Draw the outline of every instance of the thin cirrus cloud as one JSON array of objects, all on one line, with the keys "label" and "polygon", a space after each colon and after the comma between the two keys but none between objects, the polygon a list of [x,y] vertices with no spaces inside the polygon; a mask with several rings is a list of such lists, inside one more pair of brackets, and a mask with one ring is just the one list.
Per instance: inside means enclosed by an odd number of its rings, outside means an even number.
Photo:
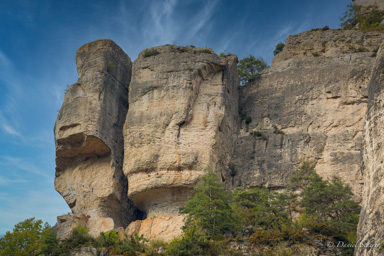
[{"label": "thin cirrus cloud", "polygon": [[216,6],[217,8],[218,1],[209,1],[201,10],[194,18],[193,16],[192,22],[190,22],[191,25],[185,38],[185,42],[186,40],[188,42],[193,40],[202,29],[205,28],[212,17],[215,13],[215,9],[217,9]]}]

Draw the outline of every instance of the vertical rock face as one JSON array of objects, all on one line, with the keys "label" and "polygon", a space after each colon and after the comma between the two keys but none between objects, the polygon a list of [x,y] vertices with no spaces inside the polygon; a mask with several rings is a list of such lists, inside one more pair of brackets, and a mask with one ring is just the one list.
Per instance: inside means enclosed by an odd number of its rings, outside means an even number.
[{"label": "vertical rock face", "polygon": [[384,241],[384,164],[384,147],[383,149],[384,138],[383,134],[384,128],[384,92],[383,88],[384,80],[384,52],[382,46],[378,54],[374,67],[369,85],[369,98],[364,131],[364,148],[363,152],[364,164],[364,188],[362,208],[360,216],[358,231],[358,240],[360,246],[356,248],[355,255],[380,255],[377,247],[371,248],[367,245],[382,245]]},{"label": "vertical rock face", "polygon": [[[129,100],[130,108],[127,115],[124,131],[125,148],[124,165],[124,172],[129,182],[128,196],[138,208],[146,213],[148,218],[157,218],[162,215],[177,216],[179,207],[185,204],[191,195],[191,191],[208,166],[215,171],[221,173],[224,180],[227,175],[225,171],[228,167],[232,154],[234,138],[237,130],[237,119],[238,79],[236,67],[237,59],[233,54],[222,59],[208,49],[195,49],[187,47],[163,46],[143,51],[133,65],[133,74],[129,92]],[[151,51],[154,56],[148,56]],[[132,224],[137,229],[137,224]]]},{"label": "vertical rock face", "polygon": [[382,0],[353,0],[354,4],[357,5],[367,6],[372,5],[379,6],[377,7],[381,10],[384,10],[384,1]]},{"label": "vertical rock face", "polygon": [[[181,233],[183,218],[177,210],[190,199],[192,189],[208,167],[221,176],[229,189],[238,186],[252,187],[263,185],[274,189],[286,186],[290,174],[301,161],[308,159],[315,160],[318,174],[327,178],[336,174],[351,185],[357,199],[361,199],[362,186],[364,182],[363,209],[359,226],[359,236],[364,243],[383,236],[383,204],[382,165],[381,132],[384,128],[380,122],[384,106],[382,88],[384,57],[382,50],[377,58],[375,52],[384,39],[384,33],[355,31],[318,29],[288,37],[283,51],[276,56],[271,67],[253,82],[238,90],[237,59],[234,55],[219,57],[212,50],[168,45],[144,50],[132,65],[131,59],[111,40],[99,40],[85,45],[78,50],[76,58],[80,80],[69,88],[55,125],[56,154],[56,169],[55,188],[64,198],[72,210],[71,214],[59,217],[57,229],[61,238],[68,236],[71,230],[79,224],[88,226],[94,236],[117,227],[124,227],[127,234],[139,233],[151,238],[170,240]],[[364,140],[364,170],[362,153]],[[361,256],[369,252],[361,250]],[[147,219],[141,220],[143,212]],[[363,128],[368,103],[364,132]]]},{"label": "vertical rock face", "polygon": [[56,155],[56,169],[55,188],[65,199],[72,211],[70,216],[58,218],[59,222],[59,234],[62,239],[69,234],[70,228],[77,225],[79,220],[90,228],[91,234],[95,236],[100,232],[109,230],[119,226],[126,226],[132,220],[134,212],[126,196],[128,184],[122,170],[124,149],[122,129],[128,108],[128,87],[131,76],[131,60],[112,40],[98,40],[82,46],[77,52],[76,58],[79,80],[68,89],[64,102],[59,112],[55,127]]},{"label": "vertical rock face", "polygon": [[370,32],[334,30],[315,30],[291,36],[287,39],[284,51],[274,58],[273,65],[256,80],[242,89],[240,97],[240,112],[244,120],[248,116],[253,119],[248,125],[243,121],[240,136],[236,144],[234,159],[234,165],[239,172],[234,181],[234,185],[251,186],[264,185],[277,188],[285,186],[290,174],[298,163],[308,158],[317,162],[316,169],[321,176],[328,177],[336,174],[352,186],[354,193],[361,196],[362,179],[361,175],[362,161],[361,153],[363,125],[367,102],[367,87],[372,65],[375,59],[373,51],[379,44],[383,37],[382,33]]}]

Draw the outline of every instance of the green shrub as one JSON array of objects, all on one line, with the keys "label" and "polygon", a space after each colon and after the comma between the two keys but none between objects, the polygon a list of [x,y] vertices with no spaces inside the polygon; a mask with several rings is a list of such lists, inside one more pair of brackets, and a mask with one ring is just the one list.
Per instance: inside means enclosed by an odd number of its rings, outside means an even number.
[{"label": "green shrub", "polygon": [[142,235],[139,236],[136,232],[134,235],[129,238],[126,236],[123,242],[120,242],[111,247],[111,252],[114,254],[133,255],[131,256],[140,255],[145,252],[147,248],[146,244],[149,240],[147,239]]},{"label": "green shrub", "polygon": [[339,19],[343,22],[339,25],[345,29],[351,29],[355,27],[355,26],[359,24],[359,30],[380,30],[384,29],[380,24],[383,19],[384,15],[383,11],[379,10],[377,6],[375,5],[364,6],[353,4],[349,4],[345,12],[344,16]]},{"label": "green shrub", "polygon": [[257,231],[251,235],[250,240],[251,243],[255,245],[259,244],[270,245],[275,245],[281,241],[285,240],[284,239],[283,235],[279,232],[274,230],[264,231],[266,230],[259,230]]},{"label": "green shrub", "polygon": [[260,57],[259,58],[255,58],[255,57],[251,55],[248,57],[246,57],[240,60],[237,67],[239,76],[241,81],[240,84],[244,86],[245,85],[249,82],[253,81],[254,80],[259,76],[260,76],[262,71],[266,69],[268,66],[264,59]]},{"label": "green shrub", "polygon": [[277,125],[274,125],[272,126],[274,129],[273,133],[276,134],[278,134],[285,135],[285,134],[282,130],[277,127]]},{"label": "green shrub", "polygon": [[35,218],[30,218],[18,223],[14,227],[13,232],[6,232],[5,236],[0,239],[0,255],[39,255],[42,248],[42,244],[40,240],[44,240],[50,228],[46,222],[43,226],[43,220],[35,220]]},{"label": "green shrub", "polygon": [[96,240],[101,247],[108,247],[117,245],[120,241],[119,236],[114,230],[107,232],[106,233],[102,232],[100,234],[96,239]]},{"label": "green shrub", "polygon": [[282,51],[283,51],[285,45],[284,43],[281,43],[277,44],[277,45],[274,51],[273,52],[274,56],[275,56]]},{"label": "green shrub", "polygon": [[321,56],[320,55],[320,54],[316,52],[314,52],[311,54],[315,57]]},{"label": "green shrub", "polygon": [[143,56],[145,58],[158,55],[159,54],[161,53],[157,50],[155,49],[151,49],[149,50],[145,50]]},{"label": "green shrub", "polygon": [[251,123],[252,121],[252,117],[248,116],[246,116],[245,121],[247,125]]},{"label": "green shrub", "polygon": [[166,251],[168,255],[188,256],[203,255],[207,255],[206,252],[210,246],[209,242],[206,237],[203,233],[198,232],[196,228],[191,228],[193,229],[186,230],[184,234],[181,238],[177,238],[173,239]]},{"label": "green shrub", "polygon": [[260,137],[264,136],[263,135],[260,131],[252,131],[250,134],[253,136]]},{"label": "green shrub", "polygon": [[115,68],[115,66],[113,62],[111,61],[109,61],[107,67],[107,71],[110,71]]},{"label": "green shrub", "polygon": [[206,49],[202,49],[197,52],[202,53],[212,54],[212,52],[210,50]]},{"label": "green shrub", "polygon": [[237,171],[234,165],[230,165],[229,167],[230,169],[230,173],[232,177],[236,176],[237,172]]},{"label": "green shrub", "polygon": [[43,238],[42,241],[42,245],[41,254],[44,255],[53,255],[55,251],[59,244],[59,240],[57,237],[56,233],[50,229],[49,229],[46,234]]},{"label": "green shrub", "polygon": [[358,47],[357,51],[359,52],[363,52],[367,51],[367,49],[363,47],[359,46],[361,47]]}]

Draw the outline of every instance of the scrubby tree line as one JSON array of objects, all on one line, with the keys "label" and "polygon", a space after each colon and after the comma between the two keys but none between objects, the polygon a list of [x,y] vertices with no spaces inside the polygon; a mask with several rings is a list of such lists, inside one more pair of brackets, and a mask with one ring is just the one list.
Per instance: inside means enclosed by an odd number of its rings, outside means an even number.
[{"label": "scrubby tree line", "polygon": [[[304,162],[291,177],[288,187],[283,191],[272,191],[264,187],[246,189],[238,188],[231,193],[225,192],[223,184],[215,174],[210,172],[202,178],[201,183],[194,189],[195,193],[193,198],[179,211],[188,215],[186,224],[184,228],[185,236],[172,242],[174,255],[206,255],[198,253],[208,248],[217,248],[217,241],[225,241],[225,237],[232,239],[242,230],[247,227],[251,227],[254,231],[249,240],[255,245],[274,246],[283,243],[288,247],[297,243],[311,244],[315,240],[332,241],[336,243],[341,242],[352,244],[356,243],[356,232],[360,207],[353,199],[353,195],[350,187],[346,185],[336,176],[329,181],[322,178],[317,174],[312,163]],[[351,256],[354,248],[342,248],[342,254]],[[188,246],[190,253],[182,250]],[[219,253],[210,255],[223,255]]]},{"label": "scrubby tree line", "polygon": [[375,5],[364,6],[355,4],[348,5],[344,15],[340,19],[342,23],[339,25],[344,29],[349,29],[358,28],[361,30],[383,30],[384,28],[381,24],[384,17],[384,11],[377,9],[379,8]]},{"label": "scrubby tree line", "polygon": [[[76,248],[87,246],[98,248],[107,248],[112,255],[241,255],[232,250],[228,245],[229,241],[236,241],[243,235],[242,231],[246,228],[253,230],[248,241],[255,246],[267,246],[272,247],[282,245],[288,248],[295,244],[312,244],[314,240],[341,242],[353,245],[356,241],[356,230],[360,206],[352,200],[353,195],[349,186],[343,184],[340,178],[334,177],[329,181],[322,178],[315,172],[314,165],[309,162],[305,162],[292,174],[288,187],[283,191],[273,191],[264,187],[252,188],[238,188],[231,192],[224,190],[224,185],[218,176],[211,171],[201,178],[200,182],[194,189],[194,197],[184,206],[180,208],[180,213],[186,214],[186,222],[183,228],[184,233],[181,237],[175,238],[170,244],[160,241],[149,241],[142,236],[135,235],[131,237],[126,237],[122,242],[114,230],[101,234],[96,240],[90,236],[87,228],[80,226],[74,229],[70,237],[60,243],[56,236],[47,223],[32,218],[16,224],[13,232],[7,232],[5,236],[0,239],[0,255],[47,255],[62,256],[67,255]],[[353,248],[341,248],[343,255],[352,255]]]}]

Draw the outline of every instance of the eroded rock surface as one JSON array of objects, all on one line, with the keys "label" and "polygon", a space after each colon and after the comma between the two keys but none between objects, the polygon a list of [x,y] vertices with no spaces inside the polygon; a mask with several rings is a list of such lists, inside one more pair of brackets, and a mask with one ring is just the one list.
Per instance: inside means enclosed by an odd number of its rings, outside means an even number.
[{"label": "eroded rock surface", "polygon": [[361,174],[362,162],[361,152],[363,127],[368,97],[367,88],[372,67],[375,60],[375,51],[384,37],[382,32],[369,32],[334,30],[315,30],[291,36],[287,39],[284,50],[276,56],[271,67],[252,83],[242,88],[240,98],[240,112],[244,120],[248,115],[253,120],[248,124],[243,120],[240,136],[237,141],[233,164],[238,172],[234,179],[234,185],[251,186],[265,185],[274,188],[280,188],[286,185],[290,174],[301,161],[308,159],[316,161],[316,169],[321,176],[326,178],[336,174],[351,185],[355,194],[360,197],[363,182]]},{"label": "eroded rock surface", "polygon": [[[131,76],[131,62],[128,56],[111,40],[99,40],[84,45],[77,51],[76,60],[79,77],[78,81],[70,87],[66,93],[65,99],[58,115],[55,127],[56,155],[56,169],[55,188],[65,199],[73,213],[67,218],[80,214],[85,215],[87,225],[90,229],[92,235],[96,236],[102,231],[107,231],[120,226],[126,226],[134,218],[134,210],[126,196],[128,184],[122,171],[124,147],[122,129],[128,108],[128,87]],[[76,226],[76,218],[66,220],[74,223],[69,226]],[[62,222],[59,219],[59,229]],[[69,234],[65,230],[63,234]]]},{"label": "eroded rock surface", "polygon": [[[381,46],[376,60],[369,85],[368,106],[364,130],[364,148],[363,152],[364,164],[364,189],[362,206],[362,210],[360,216],[358,231],[358,236],[359,246],[355,251],[355,255],[363,256],[368,255],[383,255],[379,253],[380,248],[384,242],[384,164],[384,147],[383,149],[384,138],[383,134],[384,128],[384,93],[383,89],[384,81],[384,50]],[[368,245],[378,245],[372,248]]]},{"label": "eroded rock surface", "polygon": [[[361,239],[365,241],[382,236],[382,187],[380,182],[381,158],[381,126],[382,96],[381,89],[383,61],[382,52],[376,58],[376,52],[384,37],[382,32],[365,32],[354,30],[326,30],[318,29],[288,37],[283,51],[276,56],[271,67],[253,82],[238,90],[239,81],[236,68],[237,58],[233,55],[219,57],[211,50],[169,45],[151,48],[141,52],[133,65],[127,55],[111,40],[99,40],[85,45],[78,50],[76,58],[80,80],[69,88],[55,126],[56,152],[56,189],[64,198],[72,210],[71,214],[59,217],[56,228],[61,238],[68,237],[71,229],[80,224],[90,227],[92,236],[119,227],[125,228],[118,235],[139,233],[149,238],[169,240],[180,234],[184,219],[177,210],[192,197],[191,191],[208,167],[218,174],[230,189],[238,186],[253,187],[262,185],[277,189],[286,186],[289,176],[299,163],[307,159],[315,160],[318,174],[326,178],[337,175],[351,185],[357,200],[361,199],[362,185],[366,186],[363,198],[363,209],[359,229]],[[363,129],[367,105],[369,104],[364,133]],[[364,162],[362,157],[363,138],[365,147]],[[141,220],[140,211],[144,212],[145,220]]]},{"label": "eroded rock surface", "polygon": [[[191,190],[208,167],[225,177],[231,157],[233,148],[233,142],[238,128],[237,123],[238,78],[236,68],[237,60],[236,56],[232,55],[222,58],[213,53],[211,49],[194,49],[189,47],[161,46],[143,51],[133,65],[133,72],[132,81],[129,88],[129,101],[130,107],[127,115],[124,132],[125,145],[124,170],[129,182],[128,196],[138,208],[146,213],[148,218],[155,218],[162,215],[177,216],[179,207],[185,204],[191,198]],[[154,52],[153,56],[147,56],[149,52]]]},{"label": "eroded rock surface", "polygon": [[182,235],[182,230],[181,228],[184,224],[184,216],[180,215],[181,216],[167,215],[161,215],[154,218],[148,218],[144,220],[140,220],[132,222],[125,230],[125,234],[129,237],[134,236],[136,232],[139,236],[142,235],[147,238],[152,239],[156,239],[154,240],[160,239],[167,242],[171,242],[173,238],[178,237]]}]

